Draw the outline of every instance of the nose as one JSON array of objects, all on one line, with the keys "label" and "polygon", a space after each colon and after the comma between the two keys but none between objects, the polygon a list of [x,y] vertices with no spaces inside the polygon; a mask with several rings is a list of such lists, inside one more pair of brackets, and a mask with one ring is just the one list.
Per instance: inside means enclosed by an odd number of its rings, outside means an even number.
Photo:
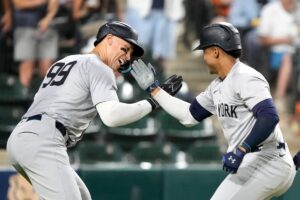
[{"label": "nose", "polygon": [[131,60],[132,54],[133,53],[127,52],[126,55],[126,60],[129,61]]}]

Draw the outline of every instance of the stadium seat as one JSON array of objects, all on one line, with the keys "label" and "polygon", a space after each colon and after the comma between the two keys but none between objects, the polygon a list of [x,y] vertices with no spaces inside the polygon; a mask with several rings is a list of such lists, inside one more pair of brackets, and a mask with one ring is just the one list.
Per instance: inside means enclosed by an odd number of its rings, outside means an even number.
[{"label": "stadium seat", "polygon": [[132,146],[139,142],[144,141],[155,141],[157,138],[158,125],[156,120],[153,117],[149,116],[145,116],[145,117],[133,123],[124,126],[114,127],[106,127],[106,140],[116,142],[119,144],[124,151],[130,151],[132,148]]},{"label": "stadium seat", "polygon": [[39,78],[39,75],[35,74],[32,78],[30,86],[28,93],[30,101],[31,100],[33,100],[34,96],[38,90],[43,80],[40,76]]},{"label": "stadium seat", "polygon": [[137,101],[143,97],[144,93],[139,87],[136,83],[132,83],[126,80],[125,80],[123,76],[119,77],[118,76],[117,83],[118,88],[117,92],[119,99],[122,102],[128,103],[132,103]]},{"label": "stadium seat", "polygon": [[216,134],[213,130],[213,126],[211,120],[212,119],[207,119],[202,122],[201,122],[196,125],[191,127],[187,127],[183,125],[176,119],[164,111],[163,110],[158,113],[158,117],[160,124],[160,132],[164,134],[165,135],[167,140],[176,144],[181,150],[185,150],[193,143],[198,140],[213,140],[216,138]]},{"label": "stadium seat", "polygon": [[7,74],[1,74],[0,77],[0,103],[20,103],[24,102],[28,100],[28,91],[23,87],[19,81],[17,76],[15,76]]},{"label": "stadium seat", "polygon": [[139,142],[133,149],[131,153],[136,163],[147,162],[153,163],[154,164],[158,164],[175,163],[177,157],[178,151],[177,147],[170,143],[159,143],[143,142]]},{"label": "stadium seat", "polygon": [[10,134],[18,123],[25,112],[25,108],[23,106],[11,105],[4,105],[0,104],[0,148],[5,148],[7,140]]},{"label": "stadium seat", "polygon": [[187,151],[187,158],[188,162],[193,163],[201,163],[216,162],[220,162],[221,160],[221,153],[219,145],[217,142],[212,142],[198,141],[192,145]]},{"label": "stadium seat", "polygon": [[79,157],[80,163],[90,164],[100,162],[118,162],[122,161],[123,156],[123,152],[121,150],[116,144],[110,143],[99,143],[88,141],[83,141],[79,143],[78,148],[75,149],[79,152]]}]

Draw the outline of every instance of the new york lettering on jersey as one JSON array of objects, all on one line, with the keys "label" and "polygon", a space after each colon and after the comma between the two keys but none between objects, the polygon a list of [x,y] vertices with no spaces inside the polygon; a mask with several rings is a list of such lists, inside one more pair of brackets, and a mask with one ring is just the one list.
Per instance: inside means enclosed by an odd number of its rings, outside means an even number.
[{"label": "new york lettering on jersey", "polygon": [[238,118],[237,115],[236,110],[237,106],[235,105],[231,105],[224,103],[219,103],[217,106],[218,111],[218,115],[219,117],[223,117]]}]

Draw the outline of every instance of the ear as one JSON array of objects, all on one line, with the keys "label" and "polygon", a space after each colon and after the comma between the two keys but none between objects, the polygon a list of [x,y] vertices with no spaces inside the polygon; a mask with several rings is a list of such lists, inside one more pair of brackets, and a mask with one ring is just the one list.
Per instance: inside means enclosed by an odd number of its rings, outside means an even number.
[{"label": "ear", "polygon": [[217,47],[213,47],[213,54],[215,58],[219,58],[220,54],[220,49]]},{"label": "ear", "polygon": [[106,37],[106,38],[108,45],[112,45],[113,41],[113,35],[112,34],[108,34]]}]

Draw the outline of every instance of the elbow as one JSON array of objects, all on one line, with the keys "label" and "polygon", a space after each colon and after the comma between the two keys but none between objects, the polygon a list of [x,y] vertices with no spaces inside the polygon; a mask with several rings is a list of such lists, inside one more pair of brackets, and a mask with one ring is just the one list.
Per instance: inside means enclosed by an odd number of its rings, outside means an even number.
[{"label": "elbow", "polygon": [[101,119],[104,124],[108,127],[109,127],[113,128],[119,126],[119,123],[117,121],[110,117],[105,117],[101,116]]},{"label": "elbow", "polygon": [[197,124],[196,121],[185,120],[183,121],[179,121],[182,125],[189,128],[196,125]]}]

